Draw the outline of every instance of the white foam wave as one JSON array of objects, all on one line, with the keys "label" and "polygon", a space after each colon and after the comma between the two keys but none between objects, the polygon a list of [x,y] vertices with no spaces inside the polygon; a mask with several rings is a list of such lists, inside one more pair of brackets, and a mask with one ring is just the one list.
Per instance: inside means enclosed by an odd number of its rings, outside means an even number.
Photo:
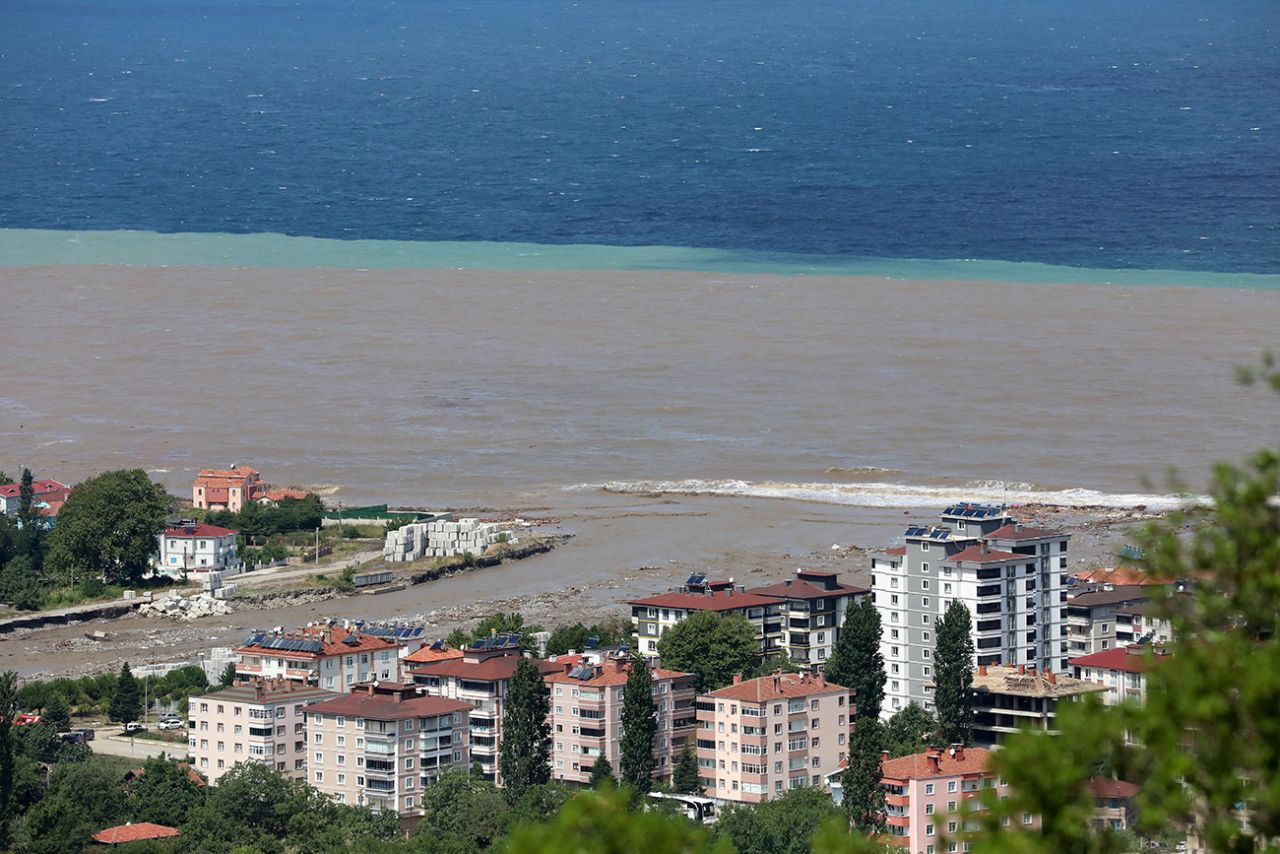
[{"label": "white foam wave", "polygon": [[1207,497],[1132,493],[1113,494],[1089,489],[1041,490],[1030,484],[977,481],[962,485],[939,487],[885,482],[848,484],[820,483],[753,482],[738,480],[690,480],[673,481],[617,481],[571,486],[572,490],[597,490],[627,494],[654,493],[769,498],[876,508],[934,508],[965,501],[1017,504],[1039,504],[1070,507],[1104,507],[1122,509],[1141,507],[1161,511],[1209,501]]}]

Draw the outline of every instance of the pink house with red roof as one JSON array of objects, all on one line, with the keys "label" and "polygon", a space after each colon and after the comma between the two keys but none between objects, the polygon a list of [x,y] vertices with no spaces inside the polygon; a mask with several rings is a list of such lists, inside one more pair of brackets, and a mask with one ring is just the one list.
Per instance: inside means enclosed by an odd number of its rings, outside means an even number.
[{"label": "pink house with red roof", "polygon": [[176,524],[168,526],[159,536],[159,556],[156,568],[157,573],[179,578],[188,573],[204,573],[215,571],[227,574],[237,574],[243,569],[237,546],[237,532],[230,529],[184,519]]}]

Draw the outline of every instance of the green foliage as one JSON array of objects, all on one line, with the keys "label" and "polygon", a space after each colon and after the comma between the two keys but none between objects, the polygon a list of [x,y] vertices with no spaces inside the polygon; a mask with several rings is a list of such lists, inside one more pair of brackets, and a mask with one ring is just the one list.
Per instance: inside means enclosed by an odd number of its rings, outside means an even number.
[{"label": "green foliage", "polygon": [[740,615],[722,616],[715,612],[705,611],[694,614],[666,631],[658,642],[658,652],[663,668],[692,673],[696,676],[696,688],[700,693],[717,689],[731,683],[735,674],[751,675],[758,669],[760,652],[754,629],[748,621]]},{"label": "green foliage", "polygon": [[13,732],[13,719],[18,710],[17,699],[17,675],[15,671],[6,671],[0,674],[0,849],[7,847],[10,839],[11,821],[16,803],[15,792],[15,767],[16,753]]},{"label": "green foliage", "polygon": [[852,827],[865,833],[877,833],[883,829],[885,821],[885,792],[882,784],[882,753],[884,741],[883,727],[877,717],[857,717],[849,742],[848,764],[841,778],[844,810]]},{"label": "green foliage", "polygon": [[207,523],[229,528],[249,537],[262,536],[299,531],[312,531],[322,526],[324,508],[321,499],[312,493],[303,498],[283,498],[277,508],[250,502],[241,511],[234,513],[227,510],[211,511],[205,514],[204,518]]},{"label": "green foliage", "polygon": [[503,738],[499,762],[501,777],[510,799],[518,799],[527,787],[548,782],[550,778],[550,726],[547,720],[550,710],[550,692],[537,667],[530,659],[521,657],[510,681],[503,718]]},{"label": "green foliage", "polygon": [[125,723],[136,720],[140,716],[142,709],[142,701],[141,690],[126,661],[122,666],[111,702],[108,714],[110,720],[117,722]]},{"label": "green foliage", "polygon": [[932,714],[913,702],[890,718],[886,724],[884,733],[885,743],[884,749],[888,750],[893,758],[915,754],[923,751],[937,740],[935,736],[938,730],[937,721]]},{"label": "green foliage", "polygon": [[70,730],[70,708],[64,696],[59,693],[53,693],[43,711],[43,721],[59,732]]},{"label": "green foliage", "polygon": [[13,484],[14,482],[13,478],[2,471],[0,471],[0,486]]},{"label": "green foliage", "polygon": [[598,788],[603,785],[615,785],[616,782],[611,764],[605,756],[598,756],[592,767],[588,783],[591,788]]},{"label": "green foliage", "polygon": [[236,684],[237,678],[236,667],[235,662],[228,662],[221,675],[219,683],[220,687],[229,687]]},{"label": "green foliage", "polygon": [[175,827],[185,824],[190,813],[203,803],[207,789],[192,779],[190,767],[162,756],[149,758],[143,766],[141,775],[134,778],[128,787],[135,821],[147,821]]},{"label": "green foliage", "polygon": [[579,623],[560,626],[553,630],[547,644],[546,655],[565,655],[571,649],[581,652],[586,646],[588,638],[594,636],[598,638],[600,647],[612,647],[629,641],[631,633],[630,622],[620,618],[612,618],[589,626]]},{"label": "green foliage", "polygon": [[38,610],[44,606],[46,595],[46,586],[41,578],[36,561],[29,555],[24,554],[9,560],[0,571],[0,602],[4,602],[20,610]]},{"label": "green foliage", "polygon": [[638,655],[630,664],[629,674],[624,686],[621,719],[623,730],[620,746],[620,781],[641,795],[646,794],[652,786],[655,763],[653,752],[653,742],[657,732],[656,711],[652,693],[652,677],[646,660]]},{"label": "green foliage", "polygon": [[507,854],[562,854],[568,850],[576,854],[701,854],[708,852],[730,854],[732,848],[723,843],[712,844],[707,831],[682,819],[675,819],[659,812],[633,812],[628,809],[630,794],[624,789],[605,789],[581,793],[572,799],[549,821],[521,826],[512,832],[499,849]]},{"label": "green foliage", "polygon": [[852,690],[858,718],[878,718],[883,702],[885,682],[886,678],[883,657],[880,652],[881,627],[879,615],[869,595],[858,602],[851,602],[848,606],[844,622],[830,657],[822,670],[827,681]]},{"label": "green foliage", "polygon": [[691,746],[686,745],[678,759],[673,773],[672,786],[676,793],[702,795],[702,788],[700,778],[700,773],[695,752]]},{"label": "green foliage", "polygon": [[82,851],[93,833],[103,828],[123,823],[131,812],[117,761],[108,757],[91,757],[85,761],[60,763],[53,769],[45,797],[29,810],[17,833],[17,849],[38,854]]},{"label": "green foliage", "polygon": [[162,531],[170,500],[160,485],[151,481],[144,471],[135,469],[107,472],[77,485],[60,512],[57,526],[49,533],[46,569],[72,583],[89,576],[100,576],[110,583],[130,583],[142,578],[158,548],[157,534]]},{"label": "green foliage", "polygon": [[958,600],[953,600],[936,626],[936,646],[934,655],[935,699],[939,729],[944,744],[970,744],[973,716],[973,673],[974,647],[971,635],[972,620],[968,607]]},{"label": "green foliage", "polygon": [[808,854],[815,831],[826,822],[840,819],[840,811],[826,791],[820,787],[807,786],[790,790],[781,797],[758,805],[730,807],[722,813],[715,827],[716,839],[733,846],[740,854]]}]

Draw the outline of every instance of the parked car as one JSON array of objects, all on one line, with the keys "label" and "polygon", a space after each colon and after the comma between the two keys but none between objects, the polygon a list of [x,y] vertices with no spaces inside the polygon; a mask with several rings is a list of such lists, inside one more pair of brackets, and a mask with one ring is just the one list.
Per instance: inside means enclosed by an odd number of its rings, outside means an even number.
[{"label": "parked car", "polygon": [[134,721],[123,725],[122,730],[124,734],[130,734],[147,731],[147,727],[142,722]]},{"label": "parked car", "polygon": [[79,728],[72,731],[80,733],[84,742],[93,741],[96,735],[96,731],[91,728]]},{"label": "parked car", "polygon": [[157,729],[163,731],[168,731],[182,729],[184,725],[180,719],[174,718],[164,718],[157,724]]},{"label": "parked car", "polygon": [[81,745],[85,744],[85,738],[83,732],[76,730],[60,733],[57,735],[61,741],[72,744]]}]

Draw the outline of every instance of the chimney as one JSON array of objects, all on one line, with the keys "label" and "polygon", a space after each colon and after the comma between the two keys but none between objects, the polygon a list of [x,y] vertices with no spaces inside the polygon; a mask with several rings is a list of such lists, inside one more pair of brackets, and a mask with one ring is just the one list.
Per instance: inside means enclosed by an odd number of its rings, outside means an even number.
[{"label": "chimney", "polygon": [[926,754],[926,759],[928,770],[933,773],[939,773],[940,769],[940,755],[936,751],[931,749]]},{"label": "chimney", "polygon": [[951,757],[957,761],[962,761],[964,757],[964,744],[954,744],[951,749]]},{"label": "chimney", "polygon": [[1025,664],[1019,664],[1017,672],[1019,676],[1026,676],[1026,668]]},{"label": "chimney", "polygon": [[887,750],[882,750],[880,756],[881,762],[882,764],[890,760],[890,752]]},{"label": "chimney", "polygon": [[790,587],[792,583],[792,579],[787,579],[783,582],[785,587]]},{"label": "chimney", "polygon": [[573,664],[567,660],[563,665],[563,671],[566,676],[571,672],[573,668]]},{"label": "chimney", "polygon": [[1057,685],[1057,678],[1056,674],[1052,671],[1046,671],[1046,677],[1050,685]]},{"label": "chimney", "polygon": [[740,672],[733,675],[732,684],[736,685],[741,684],[744,675]]},{"label": "chimney", "polygon": [[817,675],[817,680],[819,685],[825,687],[826,685],[825,676],[822,672]]},{"label": "chimney", "polygon": [[979,676],[987,676],[987,665],[983,664],[978,666],[977,671]]},{"label": "chimney", "polygon": [[781,676],[775,673],[773,677],[773,685],[775,693],[781,691]]}]

